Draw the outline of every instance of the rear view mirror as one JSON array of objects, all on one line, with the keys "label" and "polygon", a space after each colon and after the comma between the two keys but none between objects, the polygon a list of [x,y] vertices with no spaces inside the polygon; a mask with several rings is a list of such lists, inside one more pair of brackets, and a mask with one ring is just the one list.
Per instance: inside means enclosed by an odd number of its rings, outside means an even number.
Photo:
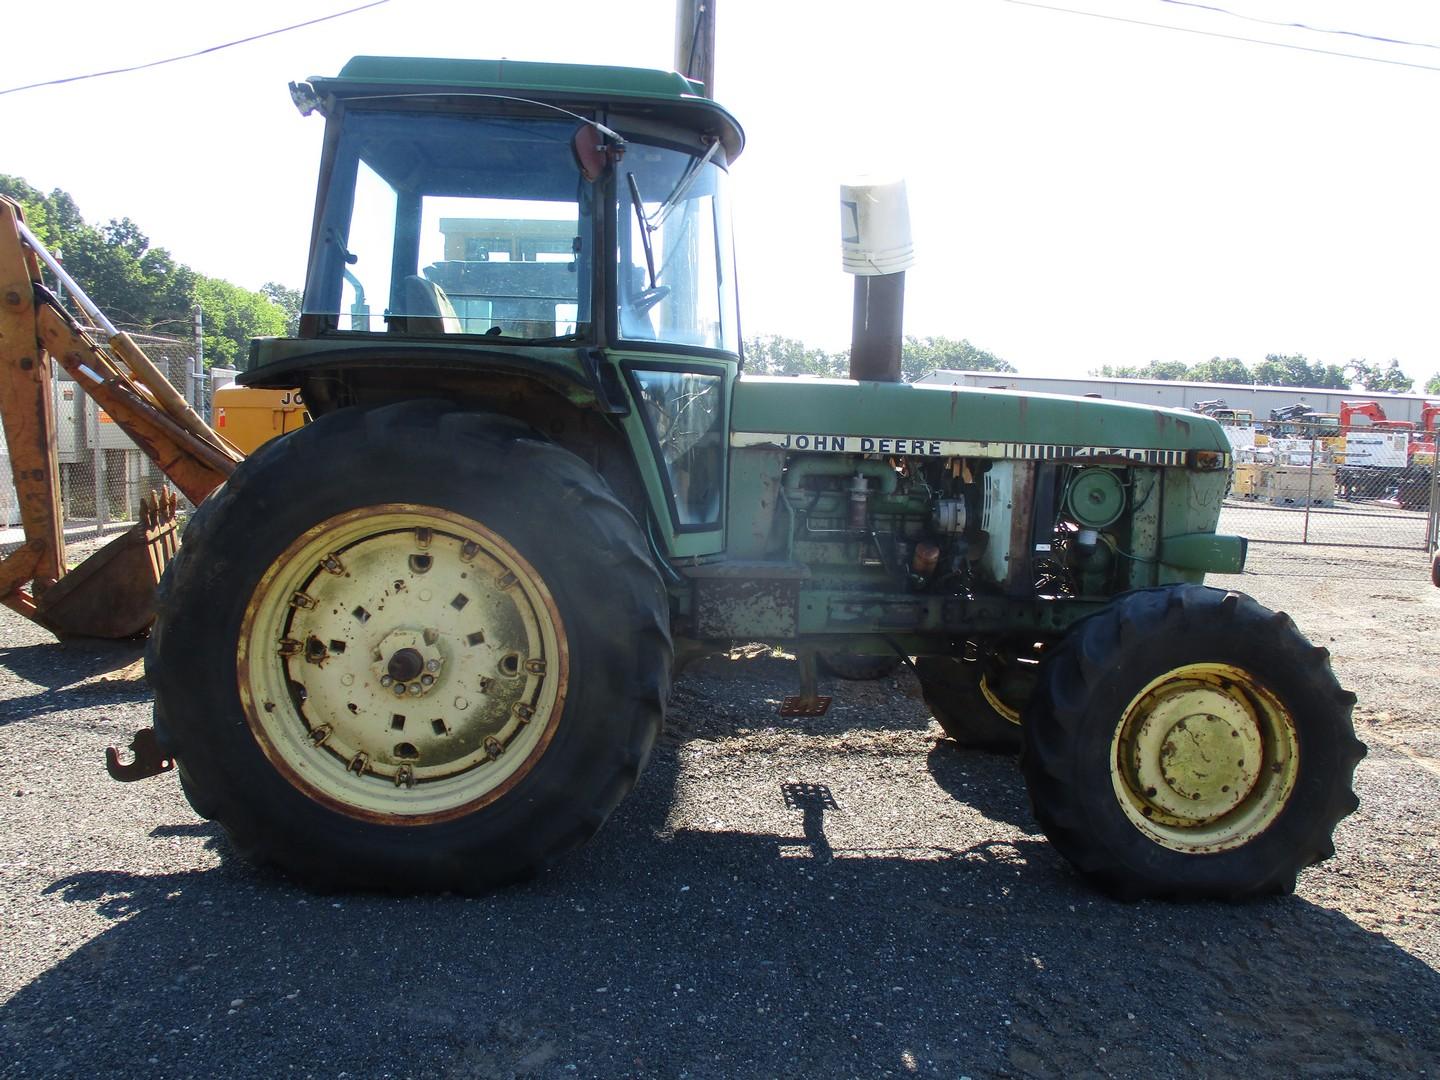
[{"label": "rear view mirror", "polygon": [[597,181],[623,153],[623,146],[607,142],[607,136],[594,124],[586,124],[577,129],[572,141],[572,147],[577,164],[584,178],[591,183]]}]

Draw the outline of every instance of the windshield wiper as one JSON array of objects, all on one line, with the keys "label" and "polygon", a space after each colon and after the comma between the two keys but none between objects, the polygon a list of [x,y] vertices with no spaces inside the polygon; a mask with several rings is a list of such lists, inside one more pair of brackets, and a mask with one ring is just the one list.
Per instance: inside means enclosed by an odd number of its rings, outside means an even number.
[{"label": "windshield wiper", "polygon": [[704,155],[698,158],[692,157],[688,166],[673,190],[658,209],[650,226],[651,230],[658,229],[689,192],[705,167],[713,158],[722,144],[717,138],[710,146]]},{"label": "windshield wiper", "polygon": [[627,174],[632,203],[640,230],[651,288],[656,288],[658,283],[655,267],[651,234],[659,229],[671,213],[684,199],[699,177],[703,169],[715,156],[721,145],[718,139],[712,143],[703,156],[691,158],[682,176],[652,217],[645,213],[643,201],[634,171]]},{"label": "windshield wiper", "polygon": [[627,175],[633,208],[638,224],[650,282],[650,288],[654,289],[657,284],[651,233],[654,227],[650,223],[645,213],[641,193],[634,173],[630,171]]}]

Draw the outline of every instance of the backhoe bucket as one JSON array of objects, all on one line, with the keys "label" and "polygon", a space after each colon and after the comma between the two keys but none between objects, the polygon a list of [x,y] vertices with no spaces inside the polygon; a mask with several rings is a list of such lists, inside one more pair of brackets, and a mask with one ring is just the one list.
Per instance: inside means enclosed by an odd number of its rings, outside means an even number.
[{"label": "backhoe bucket", "polygon": [[177,497],[172,493],[161,493],[143,501],[141,521],[105,545],[47,589],[37,600],[34,620],[61,638],[82,637],[121,639],[141,635],[154,620],[156,585],[178,546],[178,525],[175,514]]}]

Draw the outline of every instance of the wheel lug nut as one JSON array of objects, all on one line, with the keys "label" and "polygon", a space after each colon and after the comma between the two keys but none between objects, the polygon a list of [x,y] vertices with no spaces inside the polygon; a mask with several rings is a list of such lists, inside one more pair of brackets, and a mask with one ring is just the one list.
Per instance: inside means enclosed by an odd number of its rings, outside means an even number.
[{"label": "wheel lug nut", "polygon": [[402,684],[396,683],[393,687],[393,691],[398,696],[402,696],[406,693],[405,686]]},{"label": "wheel lug nut", "polygon": [[422,684],[427,687],[433,684],[435,680],[432,675],[427,674],[422,676],[421,681]]},{"label": "wheel lug nut", "polygon": [[392,677],[388,675],[381,676],[380,683],[383,687],[390,687],[394,681]]},{"label": "wheel lug nut", "polygon": [[437,672],[441,665],[439,659],[432,659],[426,662],[426,670],[432,673]]},{"label": "wheel lug nut", "polygon": [[423,688],[418,684],[411,684],[408,688],[409,693],[412,695],[417,695],[421,693]]}]

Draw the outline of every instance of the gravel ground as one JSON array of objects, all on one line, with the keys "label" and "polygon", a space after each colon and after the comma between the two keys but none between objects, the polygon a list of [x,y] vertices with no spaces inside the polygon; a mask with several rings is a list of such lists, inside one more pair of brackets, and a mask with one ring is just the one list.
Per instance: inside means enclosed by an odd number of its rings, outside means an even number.
[{"label": "gravel ground", "polygon": [[[1109,902],[1083,885],[1038,833],[1013,761],[955,749],[928,717],[909,674],[871,684],[836,684],[833,710],[821,721],[781,721],[773,710],[795,679],[792,662],[775,658],[707,662],[678,681],[668,731],[637,791],[595,841],[545,878],[483,899],[317,896],[249,868],[184,802],[172,775],[125,786],[105,778],[100,754],[150,720],[133,647],[61,644],[6,612],[0,626],[0,1075],[7,1077],[694,1077],[1424,1075],[1440,1070],[1440,719],[1440,599],[1416,553],[1257,547],[1244,578],[1218,580],[1290,611],[1313,639],[1330,647],[1342,682],[1359,693],[1358,726],[1371,751],[1356,775],[1362,806],[1338,831],[1338,857],[1303,874],[1295,896],[1241,905]],[[833,800],[785,797],[800,785],[823,785]]]}]

